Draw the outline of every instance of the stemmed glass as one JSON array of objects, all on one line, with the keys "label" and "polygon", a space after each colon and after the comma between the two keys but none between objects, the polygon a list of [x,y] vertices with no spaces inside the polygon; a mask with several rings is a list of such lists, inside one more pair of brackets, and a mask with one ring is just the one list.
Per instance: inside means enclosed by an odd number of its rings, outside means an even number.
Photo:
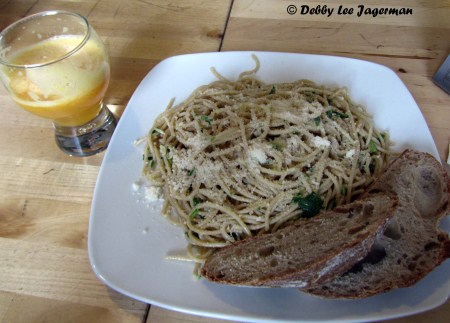
[{"label": "stemmed glass", "polygon": [[108,53],[102,41],[85,17],[76,13],[61,11],[46,11],[26,17],[12,24],[0,33],[0,77],[11,97],[19,106],[36,115],[53,120],[56,141],[61,150],[70,155],[79,156],[89,156],[105,149],[116,126],[116,120],[103,102],[110,78],[110,67]]}]

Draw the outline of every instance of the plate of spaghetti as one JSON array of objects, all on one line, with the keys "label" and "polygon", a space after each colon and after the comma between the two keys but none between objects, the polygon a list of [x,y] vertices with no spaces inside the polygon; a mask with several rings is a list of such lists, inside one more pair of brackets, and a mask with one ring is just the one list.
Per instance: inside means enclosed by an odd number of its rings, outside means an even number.
[{"label": "plate of spaghetti", "polygon": [[89,230],[89,254],[92,267],[99,278],[110,287],[136,299],[174,310],[214,317],[246,321],[330,321],[335,320],[366,321],[406,315],[437,306],[447,296],[434,287],[439,282],[441,267],[414,288],[414,293],[400,290],[359,301],[324,300],[304,294],[295,289],[264,289],[214,285],[196,275],[204,260],[217,249],[254,235],[275,231],[295,221],[305,221],[322,210],[352,201],[382,172],[395,152],[409,147],[439,156],[423,116],[406,87],[391,69],[372,63],[353,59],[327,56],[262,52],[227,52],[176,56],[163,61],[150,71],[136,90],[121,119],[104,158],[94,193]]}]

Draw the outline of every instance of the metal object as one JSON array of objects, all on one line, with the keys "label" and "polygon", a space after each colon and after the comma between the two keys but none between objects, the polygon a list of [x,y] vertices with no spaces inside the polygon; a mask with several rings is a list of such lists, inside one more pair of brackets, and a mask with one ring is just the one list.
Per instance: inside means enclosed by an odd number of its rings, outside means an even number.
[{"label": "metal object", "polygon": [[446,93],[450,94],[450,54],[440,67],[433,77],[433,82],[438,86],[443,89]]}]

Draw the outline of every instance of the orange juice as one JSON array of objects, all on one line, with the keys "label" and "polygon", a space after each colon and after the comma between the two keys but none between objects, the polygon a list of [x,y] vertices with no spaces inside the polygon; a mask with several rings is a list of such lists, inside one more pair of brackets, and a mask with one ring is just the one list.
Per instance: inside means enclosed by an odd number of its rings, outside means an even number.
[{"label": "orange juice", "polygon": [[[65,126],[80,126],[92,120],[100,111],[102,99],[108,86],[110,75],[110,68],[107,54],[102,44],[90,39],[77,51],[65,59],[58,61],[58,59],[77,47],[84,39],[80,36],[65,36],[51,38],[21,50],[10,60],[11,64],[18,65],[27,65],[27,68],[7,67],[4,72],[5,82],[15,102],[28,111],[36,115],[51,119],[58,125]],[[32,67],[38,63],[39,67]]]}]

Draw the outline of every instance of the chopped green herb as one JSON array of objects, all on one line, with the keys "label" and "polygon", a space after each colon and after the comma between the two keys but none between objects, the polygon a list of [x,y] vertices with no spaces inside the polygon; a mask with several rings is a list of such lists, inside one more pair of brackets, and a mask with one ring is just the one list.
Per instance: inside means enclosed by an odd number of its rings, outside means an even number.
[{"label": "chopped green herb", "polygon": [[349,117],[350,116],[337,110],[328,110],[327,112],[326,110],[326,114],[329,118],[333,118],[333,116],[336,116],[341,118],[344,119]]},{"label": "chopped green herb", "polygon": [[346,186],[342,186],[341,191],[341,195],[345,196],[347,194],[347,190]]},{"label": "chopped green herb", "polygon": [[306,218],[310,218],[318,214],[323,207],[323,201],[317,193],[313,192],[307,195],[308,196],[303,197],[299,195],[294,196],[292,201],[298,204],[299,208],[303,211],[301,217]]},{"label": "chopped green herb", "polygon": [[200,198],[196,197],[194,197],[192,201],[193,205],[195,206],[202,202],[202,200]]},{"label": "chopped green herb", "polygon": [[[147,158],[146,163],[150,165],[150,168],[153,168],[156,162],[155,161],[152,156],[148,155],[150,156],[147,156]],[[143,155],[143,160],[145,160],[145,155]]]},{"label": "chopped green herb", "polygon": [[196,217],[199,213],[199,209],[195,208],[197,209],[195,209],[190,213],[189,217],[192,219]]},{"label": "chopped green herb", "polygon": [[321,119],[319,115],[318,117],[314,118],[315,125],[318,126],[320,125],[321,121]]},{"label": "chopped green herb", "polygon": [[270,94],[275,94],[276,93],[276,89],[275,85],[273,85],[269,93]]},{"label": "chopped green herb", "polygon": [[201,120],[205,121],[206,122],[207,122],[210,126],[213,120],[211,117],[205,115],[201,115]]},{"label": "chopped green herb", "polygon": [[373,140],[370,140],[369,145],[369,152],[373,154],[378,152],[378,150],[376,144]]},{"label": "chopped green herb", "polygon": [[277,137],[273,139],[271,145],[272,143],[272,148],[278,151],[282,151],[285,148],[286,144],[285,140],[284,139],[280,137]]},{"label": "chopped green herb", "polygon": [[155,128],[157,127],[153,128],[152,133],[152,134],[156,134],[158,133],[162,135],[166,134],[164,132],[164,131],[159,128]]},{"label": "chopped green herb", "polygon": [[189,171],[188,174],[190,176],[192,176],[193,175],[195,171],[195,167]]}]

